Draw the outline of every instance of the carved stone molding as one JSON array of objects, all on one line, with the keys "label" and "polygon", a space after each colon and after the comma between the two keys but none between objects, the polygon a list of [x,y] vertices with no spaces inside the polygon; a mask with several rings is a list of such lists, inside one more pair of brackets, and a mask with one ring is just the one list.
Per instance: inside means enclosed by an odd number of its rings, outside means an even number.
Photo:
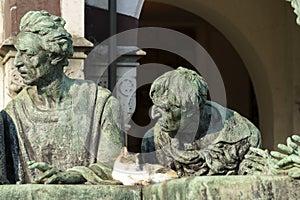
[{"label": "carved stone molding", "polygon": [[4,71],[4,79],[3,86],[5,87],[5,91],[8,95],[11,98],[15,97],[22,89],[25,85],[23,83],[22,79],[17,70],[14,66],[13,61],[15,57],[16,53],[16,51],[13,45],[15,40],[15,36],[11,36],[4,41],[0,47],[0,55],[3,59],[2,60],[2,64],[4,68],[3,73]]}]

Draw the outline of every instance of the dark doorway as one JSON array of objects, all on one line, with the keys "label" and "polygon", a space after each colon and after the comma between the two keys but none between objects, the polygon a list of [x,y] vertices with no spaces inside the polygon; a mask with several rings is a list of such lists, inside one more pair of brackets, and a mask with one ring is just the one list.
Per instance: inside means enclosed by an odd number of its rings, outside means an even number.
[{"label": "dark doorway", "polygon": [[[175,30],[187,35],[195,40],[205,48],[216,64],[220,72],[225,85],[227,100],[227,107],[236,111],[250,120],[258,127],[259,120],[256,99],[251,80],[244,63],[238,53],[226,38],[214,27],[200,17],[191,13],[176,7],[160,3],[146,1],[143,8],[139,22],[139,27],[162,27]],[[150,84],[141,86],[137,90],[137,105],[136,110],[132,118],[132,128],[129,133],[128,142],[131,151],[140,151],[140,143],[143,132],[153,125],[154,121],[149,118],[149,110],[152,104],[149,94]],[[180,66],[192,69],[194,68],[183,58],[171,53],[157,49],[144,49],[148,54],[140,60],[140,64],[157,63],[167,65],[175,69]],[[138,82],[143,78],[138,69]]]}]

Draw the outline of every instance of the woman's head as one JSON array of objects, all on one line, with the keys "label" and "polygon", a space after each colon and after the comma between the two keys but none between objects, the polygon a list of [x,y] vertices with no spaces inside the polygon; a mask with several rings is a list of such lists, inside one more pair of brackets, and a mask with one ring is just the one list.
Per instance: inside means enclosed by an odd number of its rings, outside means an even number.
[{"label": "woman's head", "polygon": [[51,58],[60,58],[59,64],[63,66],[68,66],[68,58],[71,58],[73,54],[72,37],[67,31],[64,27],[65,21],[60,17],[52,15],[46,11],[30,11],[24,15],[21,20],[20,25],[20,33],[32,33],[38,36],[41,42],[40,46],[50,54]]}]

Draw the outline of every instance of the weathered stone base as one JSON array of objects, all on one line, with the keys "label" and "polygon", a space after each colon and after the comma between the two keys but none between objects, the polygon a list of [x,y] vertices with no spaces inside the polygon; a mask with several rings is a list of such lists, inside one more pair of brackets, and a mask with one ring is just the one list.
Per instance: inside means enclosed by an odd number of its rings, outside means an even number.
[{"label": "weathered stone base", "polygon": [[150,199],[174,199],[183,200],[188,199],[190,200],[195,199],[199,200],[206,199],[222,199],[226,200],[241,199],[276,199],[280,200],[287,199],[300,199],[300,180],[294,180],[286,176],[205,176],[200,177],[188,178],[175,180],[163,183],[159,185],[153,185],[143,188],[143,197],[145,200]]},{"label": "weathered stone base", "polygon": [[141,200],[141,187],[135,187],[108,185],[35,185],[27,184],[25,185],[10,185],[0,186],[0,199],[11,200],[19,199],[22,200],[84,200],[89,200],[87,199],[95,200],[99,199],[112,200]]},{"label": "weathered stone base", "polygon": [[278,199],[282,200],[287,199],[300,199],[300,180],[295,180],[285,176],[202,176],[204,177],[186,178],[173,180],[160,184],[143,187],[136,186],[132,187],[126,186],[91,185],[10,185],[0,186],[0,199],[86,199],[110,199],[114,200],[123,199],[137,200],[146,199],[176,199],[180,200],[209,199]]}]

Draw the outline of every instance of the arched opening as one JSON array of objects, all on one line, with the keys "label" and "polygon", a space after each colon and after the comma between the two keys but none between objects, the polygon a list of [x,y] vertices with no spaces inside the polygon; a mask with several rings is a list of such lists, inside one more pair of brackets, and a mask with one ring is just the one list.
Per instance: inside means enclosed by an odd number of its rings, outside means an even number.
[{"label": "arched opening", "polygon": [[[180,32],[192,38],[202,45],[210,55],[216,64],[222,76],[225,87],[227,99],[227,107],[236,111],[246,117],[257,126],[259,125],[258,110],[255,94],[250,77],[243,61],[240,56],[231,44],[220,31],[200,17],[177,7],[159,3],[146,1],[143,8],[139,23],[140,28],[149,26],[169,28]],[[182,66],[193,69],[193,66],[184,59],[175,54],[157,49],[146,49],[147,55],[140,60],[141,64],[152,63],[160,63],[175,68]],[[153,105],[148,95],[150,84],[138,88],[137,93],[137,108],[133,118],[134,123],[140,126],[149,127],[149,123],[151,123],[149,116],[149,108]],[[138,151],[140,138],[129,137],[129,142],[132,146],[134,151]],[[138,82],[146,75],[138,72]],[[135,132],[134,127],[131,131]],[[132,135],[138,135],[133,133]]]}]

